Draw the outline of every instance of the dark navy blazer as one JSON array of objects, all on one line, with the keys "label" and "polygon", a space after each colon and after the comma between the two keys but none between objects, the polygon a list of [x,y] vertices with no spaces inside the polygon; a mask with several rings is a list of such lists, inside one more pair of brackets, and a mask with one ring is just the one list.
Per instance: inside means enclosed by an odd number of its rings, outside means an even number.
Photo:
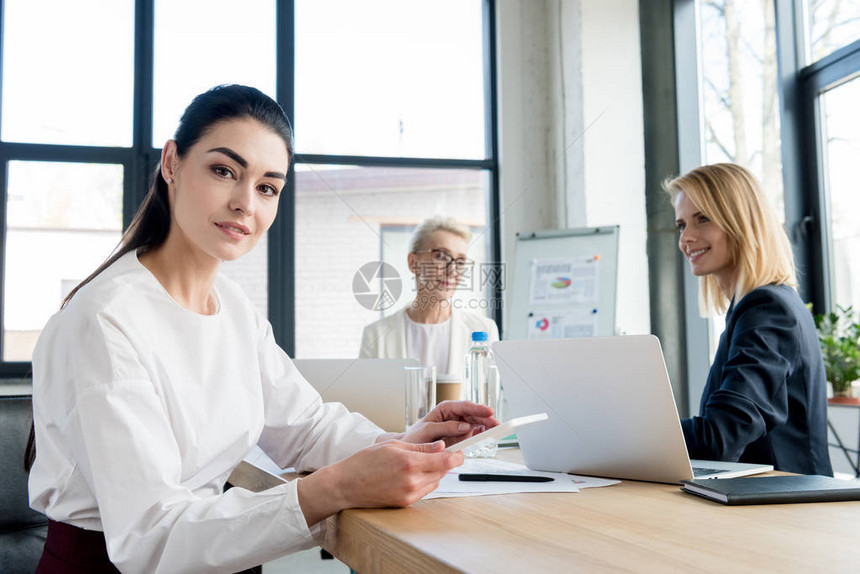
[{"label": "dark navy blazer", "polygon": [[813,317],[793,288],[783,285],[770,285],[755,289],[729,308],[726,323],[700,404],[700,415],[681,422],[690,457],[696,459],[735,461],[772,464],[777,470],[808,474],[832,475],[827,443],[826,378]]}]

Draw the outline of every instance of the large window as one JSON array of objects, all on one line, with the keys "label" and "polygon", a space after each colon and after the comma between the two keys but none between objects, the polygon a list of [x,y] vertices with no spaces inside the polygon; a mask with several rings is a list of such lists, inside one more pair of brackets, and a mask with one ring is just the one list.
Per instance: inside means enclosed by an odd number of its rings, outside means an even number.
[{"label": "large window", "polygon": [[153,120],[151,144],[158,149],[171,137],[183,110],[194,96],[219,83],[235,83],[251,85],[276,98],[276,0],[242,0],[240,9],[236,9],[237,3],[233,0],[155,0],[154,11]]},{"label": "large window", "polygon": [[297,146],[300,153],[398,157],[485,159],[485,100],[482,2],[478,0],[428,0],[404,2],[400,0],[299,0],[296,4],[296,58],[296,94]]},{"label": "large window", "polygon": [[859,208],[856,178],[856,165],[860,152],[860,115],[857,111],[857,102],[860,95],[860,28],[856,28],[854,41],[806,67],[800,73],[804,120],[804,148],[806,152],[806,180],[810,195],[808,218],[821,225],[812,226],[809,239],[816,281],[814,300],[817,313],[831,310],[835,305],[860,307],[860,269],[856,255],[860,242],[860,229],[855,216]]},{"label": "large window", "polygon": [[[357,357],[363,326],[410,303],[415,294],[412,276],[406,267],[409,235],[418,223],[434,215],[452,216],[477,231],[468,255],[479,263],[491,260],[494,219],[491,214],[493,186],[489,80],[485,72],[489,56],[484,34],[489,5],[479,0],[398,1],[303,0],[296,3],[296,96],[296,146],[299,153],[295,172],[296,357]],[[366,286],[362,270],[374,269],[381,260],[396,269],[400,288],[380,308],[366,307],[361,289],[385,289],[376,277]],[[467,281],[455,298],[478,313],[493,314],[487,300],[496,296],[477,281]]]},{"label": "large window", "polygon": [[860,100],[860,77],[824,92],[820,97],[820,136],[822,144],[822,178],[824,197],[827,205],[826,214],[830,277],[830,297],[833,304],[845,307],[853,306],[860,307],[860,260],[857,256],[860,251],[860,195],[857,183],[857,162],[860,157],[860,115],[856,106]]},{"label": "large window", "polygon": [[[821,312],[834,305],[860,305],[860,270],[851,257],[860,243],[860,230],[851,217],[859,207],[851,166],[857,159],[860,133],[856,103],[860,90],[860,0],[763,0],[755,3],[736,0],[698,0],[702,141],[701,164],[727,160],[749,167],[759,178],[779,215],[783,217],[799,258],[800,291]],[[790,121],[787,141],[783,141],[782,119]],[[715,334],[722,328],[720,320],[713,321]]]},{"label": "large window", "polygon": [[804,43],[806,62],[810,64],[822,59],[837,50],[850,44],[860,38],[860,0],[805,0],[803,19],[806,33],[803,39]]},{"label": "large window", "polygon": [[59,307],[62,300],[75,285],[90,274],[113,249],[119,239],[122,223],[123,170],[122,165],[25,161],[12,160],[7,163],[7,204],[4,278],[3,361],[28,361],[42,326]]},{"label": "large window", "polygon": [[[490,179],[480,170],[411,168],[387,168],[299,164],[296,171],[296,355],[300,357],[357,357],[362,330],[365,325],[410,303],[416,295],[413,277],[406,264],[411,233],[423,218],[437,214],[452,216],[476,231],[468,252],[478,268],[490,258],[487,238],[483,233],[488,226],[487,207]],[[364,266],[375,261],[382,261],[395,268],[399,289],[394,289],[391,300],[379,305],[363,304],[363,298],[356,297],[355,278]],[[488,313],[487,296],[479,274],[470,273],[454,296],[457,303],[477,313]],[[371,293],[381,293],[385,285],[372,276]]]},{"label": "large window", "polygon": [[3,4],[2,89],[2,141],[51,144],[131,147],[134,76],[134,0],[102,1],[98,0],[62,1],[5,0]]},{"label": "large window", "polygon": [[114,249],[122,231],[125,194],[131,190],[134,92],[134,1],[128,0],[107,3],[88,0],[79,3],[8,0],[2,3],[2,107],[0,111],[0,272],[2,277],[0,363],[4,375],[24,375],[36,341],[48,317],[58,310],[63,298],[78,282],[88,276]]},{"label": "large window", "polygon": [[770,1],[752,2],[741,0],[701,0],[701,69],[703,100],[702,108],[704,151],[702,163],[733,162],[748,168],[759,178],[769,198],[783,218],[783,185],[778,97],[778,83],[774,3]]},{"label": "large window", "polygon": [[297,347],[304,356],[356,356],[362,324],[380,316],[363,308],[353,296],[353,275],[363,263],[380,259],[400,265],[405,238],[422,218],[440,213],[455,216],[477,231],[469,256],[482,262],[495,257],[498,247],[494,194],[497,179],[493,111],[493,8],[491,0],[368,1],[359,3],[343,0],[118,0],[112,1],[10,0],[0,3],[2,102],[0,113],[0,376],[24,376],[41,328],[71,288],[110,255],[146,191],[147,179],[190,97],[218,83],[252,84],[279,100],[295,125],[297,155],[275,225],[254,252],[222,267],[270,318],[278,341],[291,354]]},{"label": "large window", "polygon": [[[772,1],[751,2],[739,0],[699,0],[700,19],[699,44],[702,103],[700,109],[702,128],[702,164],[729,162],[739,164],[751,170],[761,182],[764,191],[784,222],[783,175],[782,171],[780,123],[779,118],[775,7]],[[712,358],[725,324],[724,316],[709,318],[709,349]]]}]

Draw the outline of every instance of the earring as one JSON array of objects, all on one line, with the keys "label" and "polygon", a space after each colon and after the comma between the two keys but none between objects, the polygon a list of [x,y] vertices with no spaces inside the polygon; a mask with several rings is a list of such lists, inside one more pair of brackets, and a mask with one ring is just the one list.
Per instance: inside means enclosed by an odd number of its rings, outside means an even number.
[{"label": "earring", "polygon": [[167,182],[168,184],[172,184],[173,183],[173,179],[171,178],[167,178]]}]

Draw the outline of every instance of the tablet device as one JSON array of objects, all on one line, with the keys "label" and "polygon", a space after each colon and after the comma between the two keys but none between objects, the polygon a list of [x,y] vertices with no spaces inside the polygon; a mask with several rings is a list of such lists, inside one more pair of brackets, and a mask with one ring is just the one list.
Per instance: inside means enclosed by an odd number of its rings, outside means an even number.
[{"label": "tablet device", "polygon": [[546,412],[542,413],[519,417],[500,424],[490,429],[447,447],[446,450],[450,452],[459,451],[470,447],[487,444],[494,441],[498,441],[514,432],[517,428],[537,422],[543,421],[549,419]]}]

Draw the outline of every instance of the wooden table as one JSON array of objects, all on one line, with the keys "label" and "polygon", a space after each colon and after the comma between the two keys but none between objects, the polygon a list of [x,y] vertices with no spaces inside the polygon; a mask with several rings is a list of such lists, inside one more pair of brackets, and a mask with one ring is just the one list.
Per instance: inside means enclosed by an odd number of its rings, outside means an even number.
[{"label": "wooden table", "polygon": [[406,509],[353,509],[329,518],[324,548],[360,574],[399,572],[421,573],[456,572],[684,572],[860,572],[860,502],[791,504],[729,507],[681,492],[678,486],[625,481],[618,485],[583,490],[577,494],[521,494],[421,501]]}]

